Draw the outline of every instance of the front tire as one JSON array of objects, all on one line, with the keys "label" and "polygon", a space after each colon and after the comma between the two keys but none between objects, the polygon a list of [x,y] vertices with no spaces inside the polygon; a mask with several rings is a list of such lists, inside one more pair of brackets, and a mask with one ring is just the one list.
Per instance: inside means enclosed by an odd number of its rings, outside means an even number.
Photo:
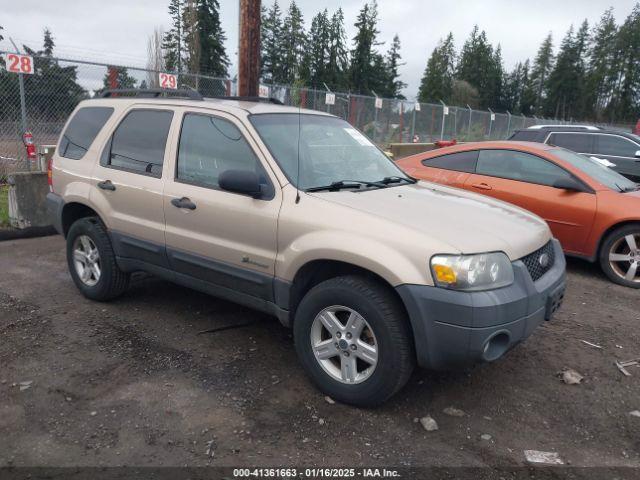
[{"label": "front tire", "polygon": [[354,275],[333,278],[316,285],[305,295],[297,309],[294,321],[294,337],[297,353],[306,372],[322,392],[341,402],[363,407],[378,406],[396,393],[406,384],[414,368],[415,360],[412,337],[405,311],[400,301],[387,286],[367,277]]},{"label": "front tire", "polygon": [[602,269],[612,282],[631,288],[640,288],[640,224],[633,224],[618,228],[609,234],[604,241],[600,253],[600,264]]},{"label": "front tire", "polygon": [[67,260],[70,273],[75,284],[84,296],[92,300],[105,301],[118,297],[128,288],[129,274],[121,271],[117,264],[111,242],[103,223],[96,217],[85,217],[74,222],[70,228],[67,237]]}]

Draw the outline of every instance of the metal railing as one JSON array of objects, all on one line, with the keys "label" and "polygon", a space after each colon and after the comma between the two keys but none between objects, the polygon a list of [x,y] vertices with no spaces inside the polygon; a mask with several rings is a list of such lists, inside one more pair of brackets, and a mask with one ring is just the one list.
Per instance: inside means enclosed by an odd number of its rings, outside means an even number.
[{"label": "metal railing", "polygon": [[[158,88],[160,72],[134,66],[114,65],[100,62],[43,56],[35,56],[34,60],[35,72],[31,75],[24,75],[22,90],[17,75],[0,66],[0,181],[7,172],[30,169],[21,137],[25,129],[32,132],[36,144],[55,144],[68,116],[80,101],[91,97],[108,85],[123,88]],[[376,143],[382,145],[399,142],[431,142],[436,140],[456,138],[461,141],[472,141],[508,138],[515,130],[541,123],[564,123],[555,120],[479,110],[465,107],[431,104],[337,92],[323,90],[282,85],[267,85],[270,96],[279,99],[286,105],[324,111],[343,118],[362,131]],[[178,86],[195,89],[205,96],[227,96],[236,94],[236,82],[229,79],[189,73],[179,73]],[[21,89],[24,97],[25,110],[21,110]]]}]

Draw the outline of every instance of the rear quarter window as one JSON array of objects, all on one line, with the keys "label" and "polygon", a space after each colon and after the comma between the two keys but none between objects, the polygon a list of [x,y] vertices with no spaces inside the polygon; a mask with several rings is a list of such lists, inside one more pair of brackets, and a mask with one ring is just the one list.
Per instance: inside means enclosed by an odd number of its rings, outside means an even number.
[{"label": "rear quarter window", "polygon": [[422,161],[422,164],[427,167],[438,168],[448,170],[471,173],[475,172],[476,165],[478,157],[478,151],[468,151],[443,155],[438,157],[426,159]]},{"label": "rear quarter window", "polygon": [[511,140],[520,141],[541,142],[541,136],[539,131],[517,131],[508,139]]},{"label": "rear quarter window", "polygon": [[115,110],[110,107],[85,107],[79,109],[72,118],[62,135],[59,144],[58,152],[61,157],[77,160],[82,159],[88,150],[98,134]]}]

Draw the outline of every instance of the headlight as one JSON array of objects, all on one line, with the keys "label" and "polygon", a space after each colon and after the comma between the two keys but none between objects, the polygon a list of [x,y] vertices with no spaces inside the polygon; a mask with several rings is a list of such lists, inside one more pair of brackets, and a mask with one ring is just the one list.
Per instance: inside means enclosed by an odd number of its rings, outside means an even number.
[{"label": "headlight", "polygon": [[508,257],[502,252],[481,254],[453,256],[455,255],[437,255],[431,258],[431,270],[436,286],[458,290],[471,291],[497,289],[512,284],[514,280],[513,267]]}]

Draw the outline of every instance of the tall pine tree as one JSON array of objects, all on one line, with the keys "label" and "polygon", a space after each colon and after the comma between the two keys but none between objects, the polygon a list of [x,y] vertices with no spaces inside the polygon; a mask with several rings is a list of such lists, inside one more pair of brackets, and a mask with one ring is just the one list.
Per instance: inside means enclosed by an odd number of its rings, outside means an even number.
[{"label": "tall pine tree", "polygon": [[262,16],[261,31],[262,38],[261,45],[261,55],[262,59],[261,63],[262,77],[264,81],[271,83],[283,83],[282,64],[282,56],[283,58],[282,43],[283,28],[282,21],[282,13],[279,5],[278,0],[274,0],[274,2],[268,10],[264,11]]},{"label": "tall pine tree", "polygon": [[384,62],[374,48],[378,45],[377,38],[378,32],[377,27],[378,15],[377,2],[374,0],[370,3],[366,3],[360,11],[355,24],[357,31],[356,35],[353,39],[354,45],[351,54],[350,79],[350,86],[356,93],[365,94],[370,94],[381,84],[380,79],[385,73],[384,67],[381,71],[380,67]]},{"label": "tall pine tree", "polygon": [[[205,74],[220,77],[226,77],[229,63],[224,44],[227,39],[221,25],[219,10],[220,8],[218,0],[193,0],[195,4],[195,25],[190,23],[190,31],[195,32],[187,37],[187,48],[189,52],[196,52],[197,62],[192,62],[195,68],[192,72]],[[185,23],[192,22],[193,15]]]},{"label": "tall pine tree", "polygon": [[307,45],[305,49],[305,55],[303,71],[301,76],[305,83],[315,88],[323,88],[324,83],[328,80],[328,73],[330,49],[330,24],[328,10],[324,9],[313,18],[307,38]]},{"label": "tall pine tree", "polygon": [[[480,97],[480,104],[481,108],[495,107],[499,100],[496,96],[500,88],[497,82],[497,76],[502,67],[500,53],[496,56],[491,45],[488,41],[484,31],[480,32],[477,24],[473,29],[470,36],[463,46],[459,59],[457,70],[457,79],[467,82],[478,90]],[[500,62],[500,67],[499,69],[496,62]]]},{"label": "tall pine tree", "polygon": [[553,68],[555,60],[553,52],[553,44],[552,35],[550,32],[540,46],[533,63],[530,78],[529,90],[534,98],[532,113],[536,114],[540,114],[546,97],[547,85],[548,79]]},{"label": "tall pine tree", "polygon": [[302,68],[305,55],[305,48],[307,44],[304,23],[304,19],[301,11],[298,7],[294,0],[292,0],[286,16],[283,22],[282,37],[282,81],[287,84],[293,84],[299,79]]},{"label": "tall pine tree", "polygon": [[340,89],[347,89],[348,82],[347,73],[349,62],[345,29],[344,24],[344,13],[340,7],[332,16],[329,31],[329,56],[327,70],[327,83],[331,89],[339,90]]},{"label": "tall pine tree", "polygon": [[178,72],[182,70],[182,57],[183,43],[182,18],[183,0],[170,0],[168,10],[171,20],[171,28],[164,33],[162,48],[164,52],[164,60],[165,66],[168,71],[176,71]]},{"label": "tall pine tree", "polygon": [[455,72],[455,64],[456,56],[453,33],[448,33],[450,34],[435,47],[429,59],[419,87],[418,98],[419,102],[432,103],[436,103],[441,100],[448,104],[451,98]]},{"label": "tall pine tree", "polygon": [[396,34],[393,39],[391,46],[386,55],[386,85],[383,91],[382,95],[386,97],[401,99],[405,99],[401,92],[408,85],[400,79],[399,67],[404,64],[401,61],[400,48],[401,48],[399,36]]},{"label": "tall pine tree", "polygon": [[640,116],[640,61],[638,55],[640,48],[640,3],[638,3],[622,25],[618,34],[616,63],[618,71],[616,85],[614,89],[615,93],[609,110],[611,117],[622,121],[635,122]]},{"label": "tall pine tree", "polygon": [[600,121],[613,93],[615,77],[616,44],[618,29],[611,8],[605,11],[592,33],[586,79],[587,103],[588,109],[586,113],[590,118]]}]

